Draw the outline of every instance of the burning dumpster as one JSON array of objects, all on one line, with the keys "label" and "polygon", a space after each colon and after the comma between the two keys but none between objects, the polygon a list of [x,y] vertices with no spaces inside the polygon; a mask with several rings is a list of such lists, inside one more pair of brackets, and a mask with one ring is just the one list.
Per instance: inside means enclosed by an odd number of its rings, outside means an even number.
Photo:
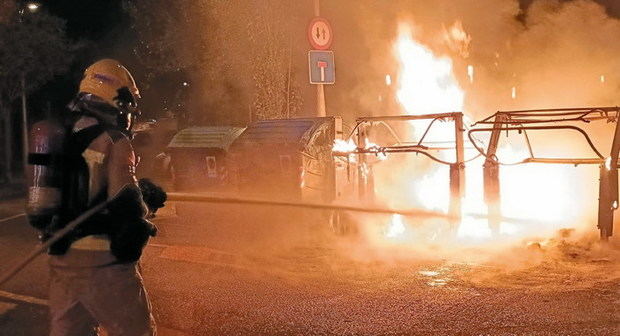
[{"label": "burning dumpster", "polygon": [[[486,148],[475,146],[479,153],[485,157],[483,174],[485,200],[488,207],[490,227],[499,227],[501,221],[504,186],[500,184],[500,166],[541,165],[598,166],[599,176],[598,201],[598,227],[601,239],[606,240],[613,235],[614,221],[614,214],[618,207],[618,159],[620,152],[620,125],[617,120],[620,113],[619,107],[586,107],[580,108],[545,109],[513,111],[500,111],[475,123],[483,127],[468,131],[469,138],[476,133],[490,133],[490,140]],[[500,134],[504,132],[508,135],[521,137],[526,149],[522,155],[508,163],[500,145]],[[561,132],[567,132],[581,141],[568,140],[566,136],[560,141],[553,142],[552,134],[557,136]],[[541,143],[549,146],[553,155],[544,152]],[[546,136],[540,142],[533,141],[538,133]],[[575,207],[584,201],[575,200],[571,207]],[[575,184],[574,180],[566,179],[565,184]],[[573,153],[575,149],[580,149],[577,154]],[[503,179],[502,184],[510,181]],[[573,149],[573,151],[567,151],[567,147]],[[559,196],[553,203],[558,203]]]},{"label": "burning dumpster", "polygon": [[230,149],[231,167],[234,167],[235,184],[241,194],[300,200],[333,201],[335,192],[334,165],[331,150],[335,139],[342,134],[341,118],[337,117],[323,117],[321,118],[307,118],[266,120],[254,122],[235,140]]},{"label": "burning dumpster", "polygon": [[173,181],[174,189],[178,191],[220,191],[226,188],[228,181],[228,171],[225,158],[231,144],[244,129],[239,127],[220,126],[218,127],[193,127],[181,130],[172,139],[168,146],[173,173]]},{"label": "burning dumpster", "polygon": [[[336,158],[336,174],[339,182],[348,181],[348,183],[339,183],[338,194],[349,198],[357,196],[357,200],[365,204],[404,202],[401,207],[411,206],[404,194],[408,194],[403,187],[405,180],[413,182],[423,180],[425,171],[432,169],[429,164],[449,167],[445,175],[437,177],[449,182],[444,191],[449,201],[447,211],[453,218],[453,226],[457,227],[462,215],[462,201],[465,191],[465,164],[473,158],[466,158],[466,149],[464,137],[465,126],[462,113],[458,112],[433,114],[363,117],[357,119],[355,128],[347,141],[337,141],[333,148],[333,153]],[[384,184],[395,181],[399,192],[393,193],[387,201],[385,196],[377,198],[376,192],[386,189]],[[428,193],[438,194],[439,183],[435,183],[429,188],[420,188],[420,198],[429,199]],[[410,171],[404,179],[400,179],[398,171],[407,166]],[[382,170],[381,178],[375,177],[377,168]],[[408,156],[408,158],[388,157],[392,155]],[[417,162],[426,157],[426,162]]]}]

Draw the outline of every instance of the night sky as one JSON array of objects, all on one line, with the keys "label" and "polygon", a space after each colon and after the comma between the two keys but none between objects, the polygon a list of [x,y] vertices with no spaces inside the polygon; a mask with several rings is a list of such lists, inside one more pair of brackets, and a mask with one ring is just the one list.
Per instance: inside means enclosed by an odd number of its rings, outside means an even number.
[{"label": "night sky", "polygon": [[66,21],[66,34],[81,46],[70,72],[65,76],[60,77],[49,83],[34,95],[32,104],[39,105],[39,109],[47,109],[47,102],[51,101],[54,110],[62,108],[76,92],[79,81],[84,68],[97,59],[108,57],[125,60],[131,57],[131,48],[122,46],[131,46],[136,37],[131,30],[131,18],[123,11],[122,0],[108,0],[104,1],[92,0],[41,0],[43,10]]},{"label": "night sky", "polygon": [[[67,32],[70,37],[77,39],[85,38],[90,40],[97,41],[102,53],[115,53],[115,48],[120,41],[129,41],[136,36],[131,36],[130,28],[131,24],[130,19],[123,9],[123,0],[44,0],[42,2],[47,10],[51,13],[64,19],[67,21]],[[594,0],[607,7],[609,13],[616,16],[620,15],[620,1],[614,0]],[[534,0],[520,0],[522,7],[527,8]]]}]

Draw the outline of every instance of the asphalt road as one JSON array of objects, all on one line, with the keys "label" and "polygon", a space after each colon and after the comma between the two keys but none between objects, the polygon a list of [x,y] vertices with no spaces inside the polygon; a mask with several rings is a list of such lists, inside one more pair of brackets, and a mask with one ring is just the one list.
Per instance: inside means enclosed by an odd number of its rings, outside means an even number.
[{"label": "asphalt road", "polygon": [[[592,239],[549,240],[541,246],[520,244],[487,249],[471,246],[446,251],[440,246],[419,248],[379,245],[365,237],[342,238],[334,237],[323,222],[310,213],[288,210],[217,205],[177,216],[170,206],[158,217],[159,234],[146,249],[142,262],[146,286],[154,305],[154,313],[162,335],[521,335],[620,335],[620,245],[617,240],[602,248]],[[41,258],[0,290],[0,335],[45,335],[47,331],[46,291],[47,275],[44,258]],[[9,268],[36,243],[34,232],[28,228],[21,213],[22,200],[0,202],[0,273]]]}]

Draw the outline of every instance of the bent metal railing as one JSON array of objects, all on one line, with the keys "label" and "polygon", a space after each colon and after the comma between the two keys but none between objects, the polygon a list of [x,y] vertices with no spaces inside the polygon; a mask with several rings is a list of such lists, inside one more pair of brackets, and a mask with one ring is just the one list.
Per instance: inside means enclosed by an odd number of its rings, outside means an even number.
[{"label": "bent metal railing", "polygon": [[[476,123],[472,126],[487,125],[491,127],[473,129],[467,132],[470,140],[474,140],[473,133],[490,132],[490,139],[485,150],[472,141],[473,145],[485,159],[483,170],[484,178],[484,193],[489,213],[489,224],[494,230],[498,230],[501,219],[499,167],[503,165],[516,165],[530,163],[579,165],[586,164],[598,164],[600,168],[599,203],[598,210],[598,227],[602,239],[606,240],[613,235],[613,220],[614,212],[618,207],[618,158],[620,151],[620,124],[617,119],[620,114],[620,107],[588,107],[584,108],[548,109],[511,111],[500,111]],[[567,130],[577,132],[584,137],[595,156],[590,158],[547,158],[535,157],[527,131],[556,131]],[[500,162],[497,156],[499,137],[502,131],[507,132],[516,131],[524,136],[529,151],[530,157],[515,163],[506,163]],[[578,126],[570,125],[553,125],[559,123],[588,123],[602,120],[616,124],[610,154],[606,158],[595,145],[587,132]]]},{"label": "bent metal railing", "polygon": [[[373,196],[372,191],[374,183],[372,168],[367,162],[366,154],[381,155],[391,153],[413,153],[425,156],[433,161],[450,167],[449,179],[450,195],[449,215],[455,225],[461,220],[461,201],[465,192],[465,176],[464,171],[466,163],[480,156],[468,159],[465,158],[465,145],[464,133],[467,129],[463,121],[463,112],[458,112],[432,114],[366,117],[358,118],[349,139],[356,138],[356,147],[353,151],[343,152],[334,152],[334,156],[342,156],[357,155],[358,197],[362,200],[371,200]],[[414,142],[403,142],[388,122],[393,121],[413,121],[415,120],[430,120],[420,139]],[[431,146],[425,141],[430,130],[438,121],[454,122],[454,138],[447,142],[453,146]],[[370,128],[380,125],[386,127],[389,133],[394,137],[395,143],[388,146],[373,146],[367,147]],[[436,156],[433,152],[455,150],[455,162],[450,162]]]}]

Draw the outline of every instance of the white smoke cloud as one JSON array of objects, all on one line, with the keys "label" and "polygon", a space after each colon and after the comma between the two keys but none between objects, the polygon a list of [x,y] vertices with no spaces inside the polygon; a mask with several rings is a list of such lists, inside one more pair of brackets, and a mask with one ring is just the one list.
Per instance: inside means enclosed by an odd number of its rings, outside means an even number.
[{"label": "white smoke cloud", "polygon": [[620,50],[620,46],[613,41],[620,35],[620,20],[610,17],[602,6],[590,0],[578,0],[564,3],[557,0],[538,0],[529,8],[525,21],[526,30],[513,39],[510,64],[522,93],[522,97],[516,105],[523,106],[543,107],[577,105],[617,105],[618,95],[620,60],[616,56]]},{"label": "white smoke cloud", "polygon": [[[369,56],[363,60],[364,71],[355,71],[354,88],[342,97],[336,97],[336,104],[360,106],[358,114],[395,114],[402,113],[398,104],[388,105],[379,95],[386,97],[379,80],[388,72],[397,81],[398,63],[389,44],[395,42],[399,23],[406,22],[415,27],[416,38],[440,55],[448,55],[453,58],[456,74],[466,92],[466,109],[477,118],[501,109],[557,107],[580,105],[617,105],[620,80],[620,59],[616,56],[620,47],[614,41],[620,34],[620,20],[609,15],[616,6],[613,1],[606,7],[593,0],[534,0],[523,13],[518,0],[446,0],[434,1],[431,7],[426,0],[401,0],[378,4],[373,1],[357,1],[354,7],[355,27]],[[446,43],[446,30],[461,23],[467,38],[466,44]],[[339,52],[339,60],[353,66],[357,60],[348,55],[349,50],[361,51],[356,44],[339,41],[344,50]],[[476,80],[474,86],[468,83],[467,68],[470,64],[475,66]],[[512,87],[515,87],[516,99],[512,98]],[[341,71],[340,76],[350,76]]]}]

